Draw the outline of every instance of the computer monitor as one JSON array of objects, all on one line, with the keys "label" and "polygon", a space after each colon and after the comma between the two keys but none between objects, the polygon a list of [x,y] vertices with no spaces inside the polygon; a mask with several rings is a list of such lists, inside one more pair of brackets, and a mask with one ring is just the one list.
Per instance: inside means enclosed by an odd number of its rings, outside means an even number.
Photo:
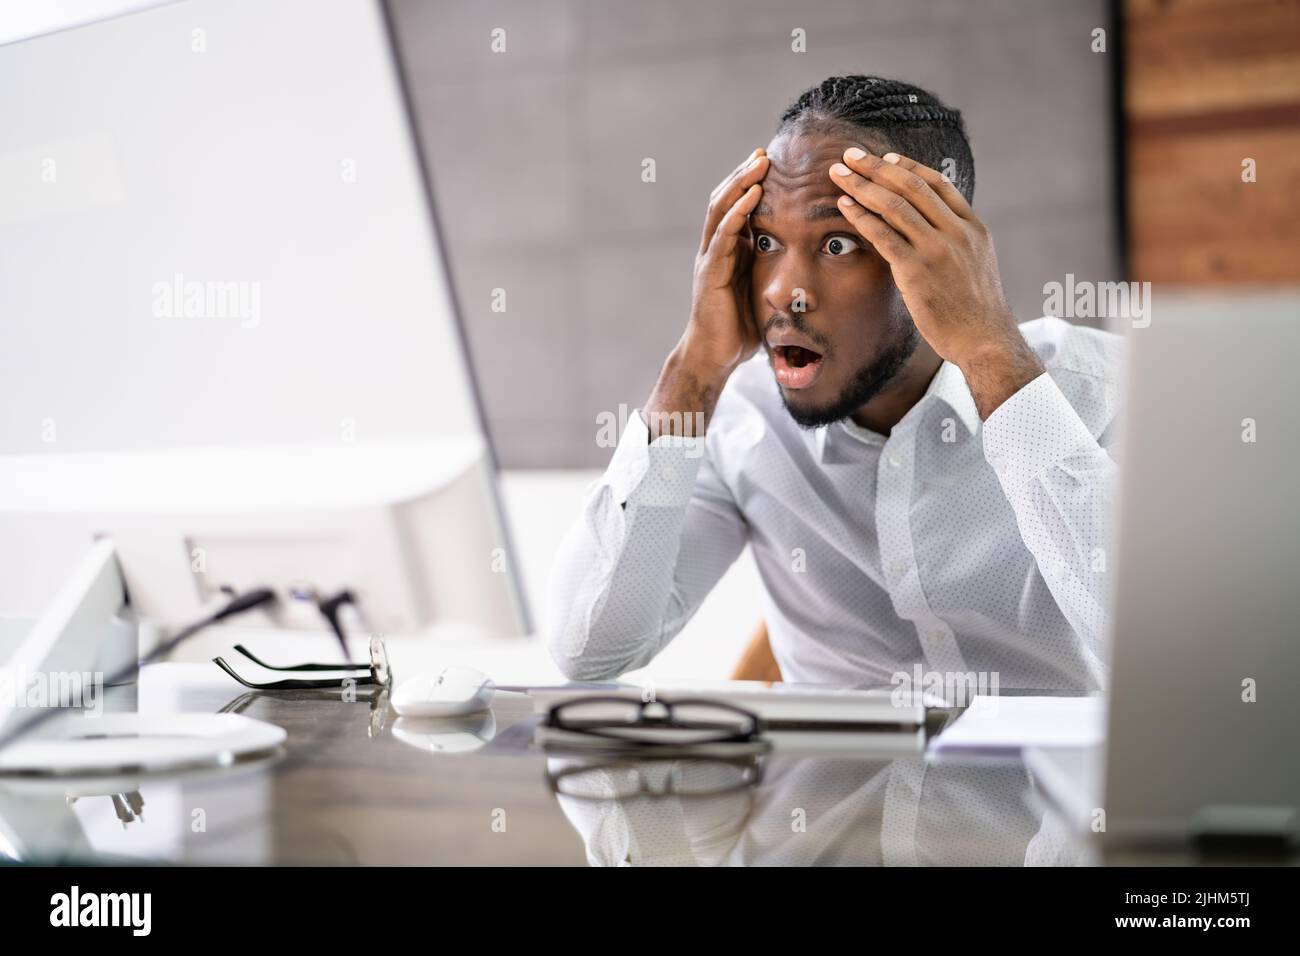
[{"label": "computer monitor", "polygon": [[1073,826],[1098,833],[1110,849],[1193,842],[1238,846],[1300,843],[1300,752],[1295,748],[1293,690],[1300,682],[1300,658],[1295,641],[1300,613],[1300,509],[1296,508],[1294,475],[1300,467],[1300,410],[1296,403],[1291,358],[1300,347],[1300,298],[1294,291],[1168,291],[1149,327],[1133,329],[1128,336],[1128,366],[1119,454],[1118,517],[1111,585],[1110,683],[1104,747],[1031,748],[1025,759],[1042,790]]},{"label": "computer monitor", "polygon": [[[144,616],[168,628],[210,613],[230,590],[269,585],[285,596],[275,619],[285,626],[320,627],[320,618],[290,597],[348,587],[374,630],[397,635],[452,629],[492,635],[527,632],[530,623],[496,486],[496,470],[385,9],[380,0],[184,0],[0,47],[0,262],[0,309],[6,329],[0,377],[0,613],[10,620],[0,632],[12,646],[43,618],[47,638],[84,660],[97,631],[69,627],[77,583],[121,596]],[[115,561],[122,582],[106,589]],[[41,618],[57,603],[63,616]]]},{"label": "computer monitor", "polygon": [[1300,509],[1296,505],[1295,476],[1300,467],[1300,421],[1291,358],[1300,347],[1297,295],[1280,290],[1259,295],[1244,289],[1228,294],[1169,294],[1150,326],[1130,332],[1114,584],[1110,701],[1105,752],[1105,835],[1116,843],[1222,835],[1267,836],[1300,840],[1300,752],[1295,745],[1293,692],[1300,681],[1300,587]]}]

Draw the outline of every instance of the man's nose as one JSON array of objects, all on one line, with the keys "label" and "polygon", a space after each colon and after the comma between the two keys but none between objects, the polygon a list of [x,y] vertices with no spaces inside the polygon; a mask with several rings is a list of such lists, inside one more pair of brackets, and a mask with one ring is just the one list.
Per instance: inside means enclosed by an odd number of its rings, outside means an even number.
[{"label": "man's nose", "polygon": [[764,291],[764,300],[772,311],[784,314],[814,312],[817,308],[817,299],[808,271],[796,262],[788,260],[772,272]]}]

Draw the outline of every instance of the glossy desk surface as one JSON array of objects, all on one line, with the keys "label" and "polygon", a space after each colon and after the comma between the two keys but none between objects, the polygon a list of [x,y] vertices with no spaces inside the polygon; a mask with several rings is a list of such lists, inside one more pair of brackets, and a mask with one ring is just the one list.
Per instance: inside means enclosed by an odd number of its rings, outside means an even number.
[{"label": "glossy desk surface", "polygon": [[[499,694],[491,717],[451,726],[396,718],[384,698],[346,701],[336,692],[246,693],[213,667],[163,664],[155,668],[184,668],[191,677],[169,691],[170,710],[239,712],[283,727],[289,735],[279,752],[230,767],[168,775],[96,780],[0,779],[0,855],[30,863],[178,862],[201,864],[519,865],[787,864],[934,865],[1077,865],[1099,861],[1095,847],[1076,841],[1040,797],[1020,760],[1003,758],[926,761],[921,752],[824,754],[773,750],[738,776],[735,766],[699,761],[652,761],[591,769],[606,759],[550,757],[533,743],[532,702],[524,695]],[[135,708],[135,686],[110,690],[109,709]],[[567,775],[566,788],[587,796],[557,796],[551,779]],[[614,791],[640,795],[609,798]]]}]

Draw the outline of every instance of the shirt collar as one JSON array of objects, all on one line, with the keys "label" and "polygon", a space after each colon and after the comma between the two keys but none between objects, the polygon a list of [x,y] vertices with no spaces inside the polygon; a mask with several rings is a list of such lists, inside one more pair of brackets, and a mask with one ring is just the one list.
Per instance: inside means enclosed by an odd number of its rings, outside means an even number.
[{"label": "shirt collar", "polygon": [[[945,402],[964,426],[968,434],[974,434],[980,426],[979,414],[965,378],[959,367],[948,361],[944,361],[932,379],[926,392],[914,408],[924,406],[933,398]],[[828,444],[833,444],[835,440],[827,441],[833,429],[840,436],[851,437],[869,444],[883,444],[885,438],[854,424],[848,419],[815,429],[814,438],[818,456],[823,462],[827,462]]]}]

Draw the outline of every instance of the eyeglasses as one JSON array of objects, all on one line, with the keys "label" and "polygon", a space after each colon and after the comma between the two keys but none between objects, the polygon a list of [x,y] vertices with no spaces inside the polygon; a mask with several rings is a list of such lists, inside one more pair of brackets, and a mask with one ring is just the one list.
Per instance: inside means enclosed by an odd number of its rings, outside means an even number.
[{"label": "eyeglasses", "polygon": [[653,757],[632,762],[623,761],[577,764],[547,771],[548,782],[554,794],[581,800],[593,801],[678,798],[693,799],[720,796],[755,788],[762,782],[764,761],[758,754],[730,758],[675,758]]},{"label": "eyeglasses", "polygon": [[370,641],[370,661],[366,663],[306,663],[288,666],[271,665],[261,660],[242,645],[235,645],[234,650],[264,669],[280,672],[314,673],[325,672],[366,672],[366,676],[341,679],[337,676],[328,679],[290,678],[262,683],[254,683],[243,678],[221,657],[213,657],[213,662],[243,686],[256,690],[332,689],[340,687],[343,680],[351,680],[357,688],[377,688],[389,686],[393,680],[385,645],[380,637],[372,637]]},{"label": "eyeglasses", "polygon": [[755,713],[730,704],[705,699],[655,700],[645,701],[626,697],[603,696],[572,699],[552,705],[543,723],[550,730],[563,732],[564,736],[599,744],[638,748],[754,743],[765,729],[762,718]]}]

